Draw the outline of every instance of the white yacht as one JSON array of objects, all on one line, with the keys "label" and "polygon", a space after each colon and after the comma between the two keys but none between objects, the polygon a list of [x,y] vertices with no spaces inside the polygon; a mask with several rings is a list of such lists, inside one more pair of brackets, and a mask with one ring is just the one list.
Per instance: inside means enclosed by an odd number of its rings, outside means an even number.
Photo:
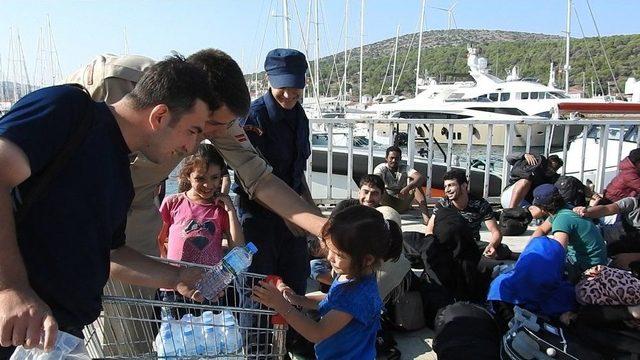
[{"label": "white yacht", "polygon": [[[571,142],[566,155],[565,164],[565,174],[579,178],[582,171],[584,182],[600,183],[605,186],[617,175],[619,162],[626,157],[632,149],[640,148],[640,135],[637,125],[624,126],[616,125],[615,119],[640,120],[640,103],[619,103],[613,104],[591,103],[578,103],[572,102],[560,104],[555,111],[560,116],[566,116],[570,119],[580,118],[607,119],[612,122],[604,136],[607,140],[606,147],[603,137],[602,126],[590,126],[585,136],[581,135]],[[555,154],[562,157],[562,151]],[[605,168],[601,173],[597,170]]]},{"label": "white yacht", "polygon": [[[415,98],[388,104],[372,105],[368,110],[374,112],[379,116],[407,118],[442,119],[475,119],[483,121],[512,119],[521,120],[528,118],[550,118],[552,109],[560,102],[569,101],[585,101],[594,102],[594,99],[571,99],[564,90],[519,78],[516,66],[505,81],[489,73],[487,59],[479,56],[477,48],[469,47],[467,62],[469,73],[474,80],[442,84],[430,78],[420,87],[421,91]],[[554,129],[549,135],[546,134],[544,125],[532,125],[530,146],[545,146],[545,137],[552,136],[551,145],[561,145],[563,140],[563,127]],[[449,134],[448,124],[436,126],[434,137],[441,142],[446,142],[449,136],[452,136],[454,144],[466,144],[468,125],[454,125],[453,134]],[[481,124],[473,127],[473,144],[486,144],[488,126]],[[514,138],[512,144],[516,146],[526,146],[527,125],[516,125]],[[493,128],[493,145],[503,145],[505,126],[497,126]],[[569,135],[577,136],[577,132]],[[609,99],[599,100],[604,102]]]}]

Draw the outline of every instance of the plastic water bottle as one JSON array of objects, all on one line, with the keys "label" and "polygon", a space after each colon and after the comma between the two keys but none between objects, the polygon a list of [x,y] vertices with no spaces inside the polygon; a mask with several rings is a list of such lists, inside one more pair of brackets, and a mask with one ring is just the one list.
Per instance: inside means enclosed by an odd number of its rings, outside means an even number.
[{"label": "plastic water bottle", "polygon": [[224,330],[222,338],[221,351],[228,354],[234,353],[241,349],[243,344],[243,340],[238,327],[236,319],[231,311],[225,310],[219,315],[222,319],[222,323],[224,324]]},{"label": "plastic water bottle", "polygon": [[176,355],[176,351],[172,333],[171,325],[167,322],[163,322],[161,326],[158,334],[156,338],[156,350],[158,357],[172,357]]},{"label": "plastic water bottle", "polygon": [[183,316],[181,321],[182,331],[185,353],[184,355],[188,356],[192,356],[197,355],[196,336],[196,330],[197,328],[194,324],[194,318],[191,314],[187,314]]},{"label": "plastic water bottle", "polygon": [[161,312],[162,314],[162,321],[155,343],[156,351],[159,357],[172,357],[178,355],[179,352],[184,355],[184,351],[182,348],[182,341],[181,332],[177,322],[166,308],[162,308]]},{"label": "plastic water bottle", "polygon": [[231,250],[222,260],[206,273],[196,286],[202,295],[209,300],[215,300],[218,294],[222,292],[233,280],[237,276],[248,269],[252,261],[252,257],[258,250],[254,244],[250,242],[244,247],[237,247]]},{"label": "plastic water bottle", "polygon": [[220,352],[220,346],[221,336],[219,327],[215,326],[216,325],[214,319],[215,316],[212,311],[206,311],[202,313],[202,318],[204,325],[203,332],[205,348],[205,355],[210,356],[217,356]]},{"label": "plastic water bottle", "polygon": [[22,346],[18,346],[10,357],[11,360],[57,360],[62,359],[83,360],[87,360],[91,359],[83,344],[83,340],[72,335],[62,331],[58,331],[57,338],[53,350],[49,352],[45,352],[39,348],[26,349]]}]

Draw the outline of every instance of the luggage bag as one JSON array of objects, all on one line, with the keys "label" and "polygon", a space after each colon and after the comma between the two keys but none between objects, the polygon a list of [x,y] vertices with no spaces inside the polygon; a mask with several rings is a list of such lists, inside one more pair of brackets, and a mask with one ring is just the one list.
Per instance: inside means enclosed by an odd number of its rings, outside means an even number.
[{"label": "luggage bag", "polygon": [[525,309],[515,306],[513,319],[509,322],[509,330],[502,338],[501,355],[501,360],[604,360],[604,358],[592,349],[583,344],[574,336],[561,328],[551,324]]}]

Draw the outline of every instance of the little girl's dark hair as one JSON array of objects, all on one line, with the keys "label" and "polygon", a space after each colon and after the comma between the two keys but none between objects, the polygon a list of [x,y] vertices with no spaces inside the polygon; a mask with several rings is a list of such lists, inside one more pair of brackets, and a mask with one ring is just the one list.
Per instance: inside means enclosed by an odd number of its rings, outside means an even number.
[{"label": "little girl's dark hair", "polygon": [[200,143],[197,147],[195,153],[187,157],[184,161],[178,175],[178,191],[183,192],[188,191],[191,187],[189,180],[190,174],[196,169],[206,172],[211,164],[218,165],[223,172],[226,167],[224,160],[222,157],[212,144],[204,143]]},{"label": "little girl's dark hair", "polygon": [[397,260],[401,253],[402,247],[402,234],[399,225],[393,221],[385,220],[382,214],[373,208],[361,205],[355,205],[334,213],[322,228],[321,235],[324,242],[330,240],[335,248],[351,257],[351,275],[357,278],[361,276],[368,270],[365,261],[366,255],[371,255],[375,260],[372,270],[376,270],[383,261],[392,260]]}]

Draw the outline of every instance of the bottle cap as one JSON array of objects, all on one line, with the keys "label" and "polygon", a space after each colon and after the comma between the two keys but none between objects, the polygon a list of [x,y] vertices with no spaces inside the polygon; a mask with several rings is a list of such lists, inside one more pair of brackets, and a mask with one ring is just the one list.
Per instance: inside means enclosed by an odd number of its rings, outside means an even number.
[{"label": "bottle cap", "polygon": [[250,242],[246,244],[246,247],[252,254],[256,254],[258,251],[257,247],[251,242]]}]

